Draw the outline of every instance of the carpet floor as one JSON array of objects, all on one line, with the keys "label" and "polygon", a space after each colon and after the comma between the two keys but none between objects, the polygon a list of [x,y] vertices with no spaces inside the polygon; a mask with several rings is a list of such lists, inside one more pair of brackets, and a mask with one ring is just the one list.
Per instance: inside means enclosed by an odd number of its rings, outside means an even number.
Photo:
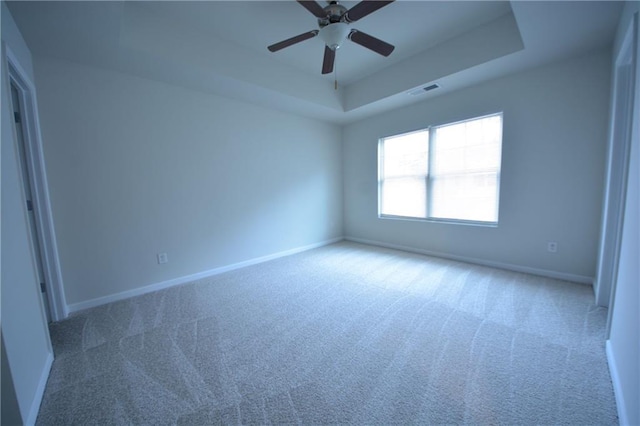
[{"label": "carpet floor", "polygon": [[85,311],[50,326],[55,358],[37,421],[38,425],[139,424],[159,425],[252,424],[617,424],[616,407],[604,349],[607,310],[594,305],[593,290],[588,286],[348,242],[343,242]]}]

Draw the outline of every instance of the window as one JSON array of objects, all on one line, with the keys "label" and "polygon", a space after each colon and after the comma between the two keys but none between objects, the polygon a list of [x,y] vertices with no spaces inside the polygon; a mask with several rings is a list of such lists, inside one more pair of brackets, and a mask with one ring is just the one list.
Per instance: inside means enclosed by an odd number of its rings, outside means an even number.
[{"label": "window", "polygon": [[397,217],[491,223],[498,223],[498,215],[502,130],[502,113],[438,126],[414,132],[384,138],[379,141],[379,213],[381,217]]}]

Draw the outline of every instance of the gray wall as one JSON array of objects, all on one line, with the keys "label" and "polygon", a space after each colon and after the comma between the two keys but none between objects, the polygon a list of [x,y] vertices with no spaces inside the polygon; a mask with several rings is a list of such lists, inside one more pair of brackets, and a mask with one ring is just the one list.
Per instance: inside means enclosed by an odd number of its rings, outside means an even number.
[{"label": "gray wall", "polygon": [[[635,79],[635,97],[633,115],[633,124],[628,182],[621,248],[611,320],[610,338],[607,344],[609,363],[617,399],[619,415],[622,424],[636,425],[640,424],[640,259],[640,126],[640,67],[637,67]],[[615,44],[614,58],[616,57],[625,34],[631,22],[633,14],[639,15],[640,2],[628,2],[624,10]],[[636,58],[640,62],[640,51],[636,51]],[[636,32],[636,47],[640,44]]]},{"label": "gray wall", "polygon": [[[590,282],[594,274],[602,198],[610,80],[610,51],[606,50],[503,78],[364,120],[344,128],[344,154],[345,236],[352,238],[372,241],[488,263],[536,271],[551,271],[561,276]],[[382,137],[500,111],[504,111],[503,146],[499,222],[497,228],[415,221],[381,219],[377,218],[377,142]],[[547,252],[547,241],[558,242],[558,253],[552,254]]]},{"label": "gray wall", "polygon": [[3,387],[11,384],[4,381],[13,378],[15,400],[11,397],[11,392],[2,392],[3,410],[17,400],[22,421],[28,424],[34,422],[53,356],[39,292],[39,284],[36,277],[29,236],[25,203],[18,166],[13,121],[10,105],[8,71],[5,55],[8,47],[26,73],[26,77],[33,80],[33,73],[30,53],[15,24],[4,2],[2,2],[2,67],[1,90],[2,117],[1,150],[2,213],[1,228],[1,321],[3,350],[12,377],[2,376]]},{"label": "gray wall", "polygon": [[22,418],[15,392],[15,388],[7,358],[4,342],[4,338],[1,338],[0,348],[1,356],[1,391],[1,417],[0,422],[2,425],[9,426],[18,425],[22,424]]},{"label": "gray wall", "polygon": [[[342,181],[340,131],[336,126],[133,76],[44,57],[35,57],[41,125],[51,199],[66,297],[71,309],[150,285],[342,237]],[[155,254],[166,251],[170,262],[159,266]]]}]

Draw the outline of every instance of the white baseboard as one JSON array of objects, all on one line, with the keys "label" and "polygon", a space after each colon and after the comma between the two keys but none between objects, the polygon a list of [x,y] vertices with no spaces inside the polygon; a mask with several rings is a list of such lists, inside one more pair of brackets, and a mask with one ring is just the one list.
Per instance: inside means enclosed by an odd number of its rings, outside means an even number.
[{"label": "white baseboard", "polygon": [[593,285],[593,277],[584,276],[553,271],[505,263],[497,262],[474,258],[454,255],[411,247],[364,239],[354,237],[346,236],[344,240],[370,245],[416,253],[441,258],[484,266],[524,273],[584,284]]},{"label": "white baseboard", "polygon": [[609,370],[613,386],[617,409],[619,424],[624,426],[630,424],[628,419],[622,387],[620,381],[619,371],[616,362],[610,340],[606,340],[606,353]]},{"label": "white baseboard", "polygon": [[35,425],[42,401],[52,365],[54,360],[53,352],[49,352],[44,366],[42,370],[34,398],[31,404],[29,411],[28,416],[24,424],[27,425]]},{"label": "white baseboard", "polygon": [[230,271],[261,263],[313,249],[338,242],[343,240],[343,237],[336,238],[280,252],[248,260],[177,278],[114,294],[93,299],[68,305],[68,311],[70,314],[78,311],[129,298],[183,284],[206,278]]}]

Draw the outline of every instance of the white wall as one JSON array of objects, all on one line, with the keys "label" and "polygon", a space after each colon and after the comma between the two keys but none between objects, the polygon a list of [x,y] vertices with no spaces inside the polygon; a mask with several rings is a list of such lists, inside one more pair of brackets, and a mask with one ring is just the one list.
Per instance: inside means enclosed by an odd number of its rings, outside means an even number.
[{"label": "white wall", "polygon": [[[589,282],[594,275],[602,195],[610,78],[610,51],[599,51],[591,54],[496,80],[358,122],[344,128],[344,150],[345,236],[490,263],[552,272],[562,276]],[[503,148],[499,220],[497,228],[415,221],[381,219],[377,218],[377,141],[382,137],[499,111],[504,111]],[[552,254],[546,251],[547,241],[558,242],[558,253]]]},{"label": "white wall", "polygon": [[[40,118],[51,199],[66,297],[72,310],[125,292],[244,261],[318,243],[342,236],[342,177],[340,132],[337,126],[132,76],[43,57],[34,57],[39,96]],[[155,254],[166,251],[170,263],[158,265]]]},{"label": "white wall", "polygon": [[[618,405],[618,411],[621,424],[636,425],[640,424],[640,265],[640,202],[639,198],[640,184],[640,67],[637,67],[635,78],[635,96],[633,114],[633,127],[631,139],[631,150],[621,248],[610,327],[610,336],[607,344],[609,363]],[[637,19],[640,12],[640,2],[627,2],[620,23],[615,45],[614,58],[616,57],[624,37],[635,13]],[[637,32],[635,36],[636,49],[640,43]],[[640,51],[636,50],[636,59],[640,61]]]},{"label": "white wall", "polygon": [[4,399],[11,396],[11,392],[3,392],[2,397],[3,410],[17,400],[20,416],[24,423],[32,424],[35,420],[53,356],[47,327],[39,294],[39,284],[36,277],[29,236],[25,203],[18,166],[13,120],[10,104],[10,90],[6,54],[9,48],[29,79],[34,80],[30,53],[4,2],[2,2],[2,65],[1,94],[2,114],[1,153],[2,210],[1,231],[1,313],[3,349],[6,354],[11,377],[2,377],[4,388],[6,379],[13,379],[15,398]]}]

